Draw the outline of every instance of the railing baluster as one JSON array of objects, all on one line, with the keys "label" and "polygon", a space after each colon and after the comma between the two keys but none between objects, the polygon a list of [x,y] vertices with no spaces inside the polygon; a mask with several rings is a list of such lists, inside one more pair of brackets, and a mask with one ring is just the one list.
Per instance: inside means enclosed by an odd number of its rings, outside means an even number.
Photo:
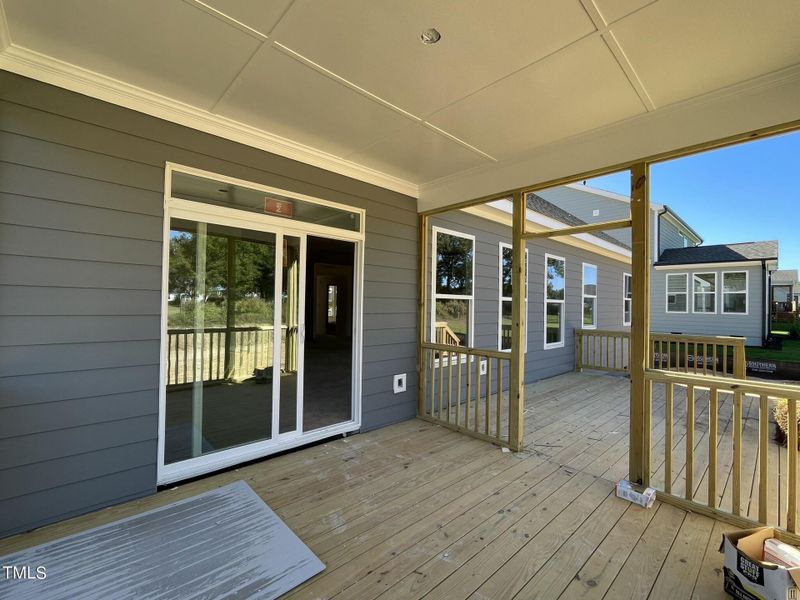
[{"label": "railing baluster", "polygon": [[787,469],[788,473],[787,486],[787,507],[786,524],[787,530],[796,534],[797,496],[798,436],[797,413],[797,400],[787,398],[788,410],[787,452]]},{"label": "railing baluster", "polygon": [[722,366],[723,372],[723,376],[727,376],[728,374],[727,356],[728,352],[728,346],[726,343],[723,347]]},{"label": "railing baluster", "polygon": [[435,413],[435,400],[436,382],[435,378],[436,372],[436,350],[430,350],[429,371],[428,381],[430,386],[430,403],[429,414],[432,418]]},{"label": "railing baluster", "polygon": [[670,382],[665,382],[665,492],[671,493],[672,489],[672,470],[673,432],[673,412],[674,384]]},{"label": "railing baluster", "polygon": [[452,354],[448,354],[448,393],[447,397],[448,401],[447,410],[447,419],[449,423],[451,419],[452,392],[453,384],[452,386],[453,370],[453,359],[461,359],[454,351]]},{"label": "railing baluster", "polygon": [[686,433],[685,438],[686,442],[685,453],[686,457],[685,462],[685,480],[686,484],[685,491],[685,496],[687,500],[692,500],[694,491],[693,480],[693,459],[694,441],[695,401],[694,385],[689,384],[687,388],[686,421]]},{"label": "railing baluster", "polygon": [[456,425],[459,426],[461,425],[461,408],[462,386],[462,361],[460,354],[458,359],[457,376],[457,388],[456,411]]},{"label": "railing baluster", "polygon": [[499,358],[496,359],[497,369],[496,400],[496,435],[499,440],[501,437],[501,427],[502,405],[503,375],[503,361]]},{"label": "railing baluster", "polygon": [[[183,350],[184,362],[184,373],[183,382],[185,385],[188,381],[188,344],[189,346],[188,337],[189,333],[184,333],[184,346]],[[193,354],[194,358],[194,335],[192,333]],[[194,373],[192,379],[194,381]]]},{"label": "railing baluster", "polygon": [[486,360],[486,388],[485,411],[485,433],[488,437],[490,431],[491,399],[491,384],[492,366],[491,361],[488,357]]},{"label": "railing baluster", "polygon": [[464,419],[465,421],[464,425],[467,430],[469,428],[471,401],[472,366],[473,360],[471,355],[467,355],[466,372],[466,398]]},{"label": "railing baluster", "polygon": [[479,356],[476,356],[475,365],[476,363],[476,382],[475,391],[474,414],[474,421],[473,425],[474,427],[473,431],[477,433],[479,428],[479,410],[481,390],[481,361]]},{"label": "railing baluster", "polygon": [[[445,354],[440,351],[439,356],[439,363],[438,367],[439,371],[439,378],[438,401],[438,409],[437,416],[441,421],[442,417],[443,407],[444,385],[444,372],[445,374],[444,358]],[[448,362],[449,360],[449,352],[448,354]]]},{"label": "railing baluster", "polygon": [[742,437],[742,412],[743,394],[740,392],[735,392],[733,398],[733,479],[732,502],[732,513],[737,516],[741,514],[741,493]]},{"label": "railing baluster", "polygon": [[717,449],[718,427],[718,392],[717,388],[713,387],[709,391],[709,433],[708,437],[709,445],[709,458],[708,483],[707,487],[708,495],[708,506],[712,508],[716,508],[716,490],[717,468]]},{"label": "railing baluster", "polygon": [[769,428],[769,400],[767,394],[761,394],[759,400],[759,506],[759,522],[766,524],[768,516],[768,502],[769,498],[768,487],[768,472],[769,462],[768,458],[769,450],[768,451],[769,438],[768,434]]}]

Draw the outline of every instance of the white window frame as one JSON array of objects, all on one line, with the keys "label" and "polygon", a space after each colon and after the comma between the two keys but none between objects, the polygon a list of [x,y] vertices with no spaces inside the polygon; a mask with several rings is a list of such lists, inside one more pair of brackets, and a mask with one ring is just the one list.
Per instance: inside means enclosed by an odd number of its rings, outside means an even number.
[{"label": "white window frame", "polygon": [[[436,305],[437,300],[467,300],[469,304],[467,347],[474,347],[475,272],[476,266],[476,239],[474,235],[436,226],[431,227],[432,234],[431,271],[431,295],[430,318],[430,339],[435,341]],[[470,295],[441,294],[436,293],[437,273],[438,235],[440,233],[472,240],[472,287]],[[466,355],[462,355],[462,361],[466,360]]]},{"label": "white window frame", "polygon": [[[511,348],[502,348],[502,325],[503,311],[502,313],[503,302],[508,302],[513,301],[511,297],[503,296],[503,249],[513,249],[512,245],[505,242],[499,242],[499,259],[498,263],[499,269],[498,278],[499,288],[498,292],[499,296],[498,309],[498,342],[497,346],[499,351],[507,351]],[[529,255],[527,247],[525,250],[525,307],[526,315],[528,312],[528,293]],[[527,350],[527,332],[523,332],[524,338],[523,347]]]},{"label": "white window frame", "polygon": [[[581,275],[582,273],[582,296],[580,308],[580,323],[582,329],[592,330],[597,329],[598,325],[598,314],[597,316],[598,304],[599,278],[599,270],[597,265],[584,262],[582,265]],[[595,282],[596,292],[594,295],[586,294],[585,289],[586,285],[585,276],[586,267],[594,268],[596,284]],[[594,298],[593,324],[587,326],[584,322],[584,304],[586,298]]]},{"label": "white window frame", "polygon": [[[691,311],[694,314],[717,314],[717,305],[718,301],[717,297],[718,283],[718,274],[715,272],[693,272],[691,279],[692,294]],[[701,292],[698,294],[695,290],[695,278],[702,275],[714,275],[714,290],[713,294],[708,292]],[[696,310],[695,297],[696,293],[698,295],[713,295],[714,299],[714,311],[700,311]]]},{"label": "white window frame", "polygon": [[[623,326],[631,326],[632,322],[632,274],[623,272],[622,291],[622,297],[623,301],[622,306],[623,311],[622,314],[622,318]],[[628,298],[626,294],[626,278],[631,280],[630,281],[631,298]],[[631,316],[631,320],[626,321],[625,316],[626,312],[625,307],[626,307],[626,303],[630,303],[630,308],[628,312]]]},{"label": "white window frame", "polygon": [[[543,346],[545,350],[559,348],[563,348],[565,344],[566,301],[566,297],[567,287],[566,283],[567,279],[566,274],[566,258],[546,253],[544,256],[544,277],[543,300],[544,301],[543,322],[544,327],[543,334]],[[550,299],[547,298],[547,285],[548,271],[547,267],[549,259],[553,259],[563,261],[564,265],[564,299],[560,300]],[[561,341],[547,344],[547,303],[559,303],[562,305],[561,314]]]},{"label": "white window frame", "polygon": [[[667,273],[665,279],[665,313],[670,314],[688,314],[689,310],[690,297],[689,282],[689,274],[685,272],[683,273]],[[669,305],[668,298],[670,294],[669,291],[669,281],[670,277],[683,277],[685,282],[685,292],[683,292],[686,296],[686,310],[681,311],[677,310],[670,310]]]},{"label": "white window frame", "polygon": [[[720,308],[721,314],[741,316],[749,316],[749,271],[745,270],[733,270],[731,271],[721,271],[720,276],[721,304]],[[725,311],[725,293],[724,289],[725,275],[732,274],[739,274],[744,272],[745,276],[745,288],[743,292],[726,292],[729,294],[745,294],[745,312],[735,312]]]}]

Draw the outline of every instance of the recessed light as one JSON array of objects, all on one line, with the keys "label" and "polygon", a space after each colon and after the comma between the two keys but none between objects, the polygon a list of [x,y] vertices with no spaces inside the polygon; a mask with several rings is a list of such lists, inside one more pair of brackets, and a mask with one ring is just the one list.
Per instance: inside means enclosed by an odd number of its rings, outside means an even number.
[{"label": "recessed light", "polygon": [[441,40],[441,34],[434,28],[430,28],[423,31],[421,35],[421,41],[425,44],[430,45],[435,44]]}]

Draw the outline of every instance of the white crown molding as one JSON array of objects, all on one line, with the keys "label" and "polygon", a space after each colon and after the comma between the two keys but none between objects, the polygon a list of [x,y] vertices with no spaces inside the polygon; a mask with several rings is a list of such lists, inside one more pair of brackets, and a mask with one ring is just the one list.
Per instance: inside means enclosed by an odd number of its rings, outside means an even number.
[{"label": "white crown molding", "polygon": [[419,186],[412,182],[376,170],[357,163],[248,125],[94,72],[38,52],[10,44],[4,26],[5,20],[0,14],[0,68],[27,77],[207,133],[240,143],[374,185],[416,198],[419,192]]}]

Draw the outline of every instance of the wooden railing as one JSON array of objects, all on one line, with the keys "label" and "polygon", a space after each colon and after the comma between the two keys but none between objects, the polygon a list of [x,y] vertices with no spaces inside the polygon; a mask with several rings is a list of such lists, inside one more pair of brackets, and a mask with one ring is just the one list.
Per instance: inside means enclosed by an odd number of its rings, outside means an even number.
[{"label": "wooden railing", "polygon": [[[272,368],[273,362],[274,340],[273,326],[260,327],[208,328],[198,335],[194,329],[168,329],[167,352],[167,385],[179,385],[202,381],[240,380],[253,377],[256,370]],[[287,326],[282,328],[282,344],[287,338]],[[296,335],[296,328],[292,328],[288,333],[289,337]],[[282,357],[282,368],[286,365]]]},{"label": "wooden railing", "polygon": [[505,352],[434,343],[423,343],[420,348],[423,353],[424,371],[421,375],[424,395],[423,409],[418,417],[505,447],[512,447],[509,434],[510,417],[507,396],[504,391],[508,386],[510,352]]},{"label": "wooden railing", "polygon": [[446,321],[435,323],[435,343],[450,346],[457,346],[461,343],[460,339],[454,331],[449,326]]},{"label": "wooden railing", "polygon": [[[746,378],[745,338],[724,336],[702,336],[671,334],[654,332],[650,334],[648,367],[662,370],[714,376],[731,376],[741,379]],[[581,371],[585,369],[602,370],[616,372],[629,372],[630,340],[630,333],[625,331],[589,330],[575,330],[576,371]]]},{"label": "wooden railing", "polygon": [[[797,416],[800,386],[672,372],[658,369],[647,369],[644,377],[652,385],[653,401],[649,467],[649,481],[643,482],[659,490],[658,497],[683,507],[745,527],[761,524],[779,527],[793,534],[797,534],[798,436]],[[772,417],[775,405],[784,403],[787,414],[785,430],[786,448],[774,441],[776,423]]]},{"label": "wooden railing", "polygon": [[626,331],[592,330],[575,330],[575,348],[576,370],[581,371],[585,369],[601,370],[615,372],[629,372],[630,333]]}]

